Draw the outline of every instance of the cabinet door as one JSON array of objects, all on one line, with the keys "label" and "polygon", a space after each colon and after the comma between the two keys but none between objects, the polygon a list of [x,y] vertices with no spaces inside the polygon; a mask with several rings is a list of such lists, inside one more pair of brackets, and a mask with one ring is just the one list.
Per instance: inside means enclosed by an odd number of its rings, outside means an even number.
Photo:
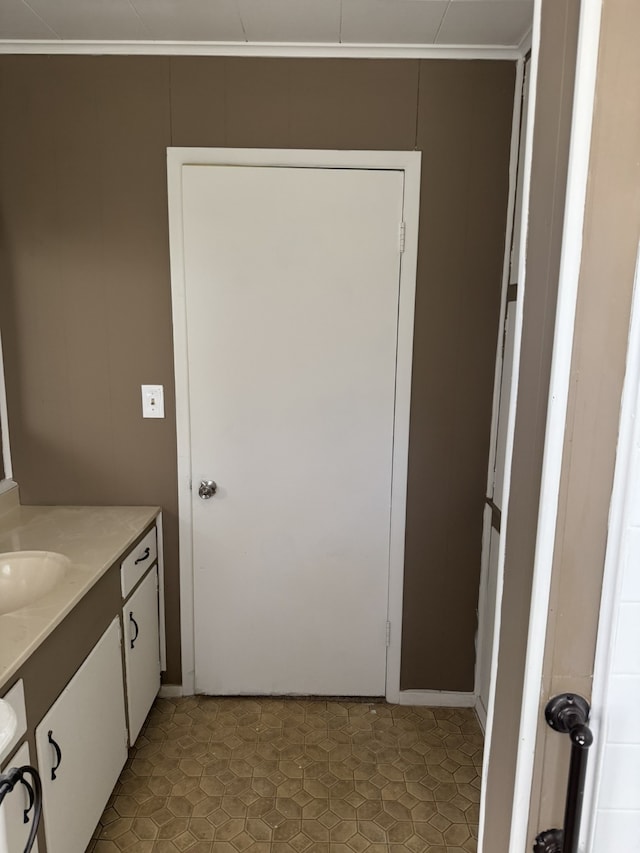
[{"label": "cabinet door", "polygon": [[158,608],[157,569],[153,569],[148,574],[126,604],[123,611],[127,695],[130,743],[134,744],[160,687],[159,631]]},{"label": "cabinet door", "polygon": [[[25,850],[34,815],[34,807],[32,806],[28,813],[28,822],[24,823],[24,812],[30,806],[26,788],[19,784],[12,793],[6,796],[0,808],[0,851],[7,850],[11,853]],[[12,758],[2,769],[3,774],[11,768],[31,765],[29,746],[25,743]],[[34,853],[38,852],[37,840],[32,849]],[[31,783],[31,776],[26,776],[27,782]],[[7,846],[3,848],[3,842]]]},{"label": "cabinet door", "polygon": [[122,665],[119,628],[117,618],[107,630],[73,678],[36,729],[36,745],[43,790],[43,807],[47,853],[84,853],[99,819],[127,758]]}]

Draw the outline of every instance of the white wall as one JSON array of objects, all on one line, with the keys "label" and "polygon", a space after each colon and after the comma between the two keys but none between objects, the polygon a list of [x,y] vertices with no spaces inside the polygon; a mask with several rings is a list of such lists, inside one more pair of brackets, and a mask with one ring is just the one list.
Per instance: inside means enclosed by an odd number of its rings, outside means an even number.
[{"label": "white wall", "polygon": [[588,841],[585,848],[593,853],[609,853],[613,851],[640,853],[640,297],[636,273],[636,283],[613,493],[594,681],[592,719],[596,739],[588,789],[586,830]]},{"label": "white wall", "polygon": [[636,426],[630,475],[632,495],[628,508],[628,515],[623,534],[621,554],[622,576],[612,614],[613,653],[611,659],[606,700],[606,716],[600,734],[602,741],[602,761],[592,850],[596,853],[619,850],[629,853],[640,850],[640,419],[636,417]]}]

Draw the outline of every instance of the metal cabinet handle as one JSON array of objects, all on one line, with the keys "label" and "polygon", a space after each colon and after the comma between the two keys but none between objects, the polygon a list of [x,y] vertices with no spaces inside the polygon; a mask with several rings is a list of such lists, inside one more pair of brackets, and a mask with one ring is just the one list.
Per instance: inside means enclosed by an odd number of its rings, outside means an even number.
[{"label": "metal cabinet handle", "polygon": [[130,646],[132,650],[139,634],[139,627],[133,615],[133,611],[130,611],[129,616],[130,621],[133,625],[135,629],[135,634],[131,640]]},{"label": "metal cabinet handle", "polygon": [[134,561],[134,565],[136,565],[148,559],[150,555],[150,548],[148,547],[147,546],[142,556],[138,558]]},{"label": "metal cabinet handle", "polygon": [[55,766],[51,770],[51,780],[56,780],[56,772],[59,768],[61,764],[62,760],[62,754],[61,750],[59,746],[52,736],[52,730],[48,730],[48,741],[52,746],[55,752],[56,756],[56,762]]},{"label": "metal cabinet handle", "polygon": [[27,793],[28,801],[27,807],[24,809],[23,816],[23,823],[26,824],[30,822],[29,813],[34,806],[35,798],[35,794],[32,785],[23,777],[20,781],[25,788]]},{"label": "metal cabinet handle", "polygon": [[[27,765],[23,766],[10,768],[2,777],[2,783],[0,787],[0,801],[9,793],[14,790],[18,782],[24,785],[27,791],[29,803],[23,813],[25,825],[30,822],[29,813],[33,807],[33,814],[26,844],[25,851],[29,851],[33,849],[42,811],[42,788],[39,773],[34,767]],[[31,783],[27,782],[25,775],[31,776]]]}]

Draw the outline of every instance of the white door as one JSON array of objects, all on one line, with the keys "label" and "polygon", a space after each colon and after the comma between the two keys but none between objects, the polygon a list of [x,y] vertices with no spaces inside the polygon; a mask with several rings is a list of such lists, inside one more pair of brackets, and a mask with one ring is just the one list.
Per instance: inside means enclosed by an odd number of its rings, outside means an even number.
[{"label": "white door", "polygon": [[[193,533],[195,676],[197,692],[220,694],[384,695],[385,687],[392,464],[400,258],[399,240],[404,180],[402,171],[193,165],[182,169],[184,265],[188,346]],[[198,496],[199,482],[214,479],[219,489],[209,501]]]}]

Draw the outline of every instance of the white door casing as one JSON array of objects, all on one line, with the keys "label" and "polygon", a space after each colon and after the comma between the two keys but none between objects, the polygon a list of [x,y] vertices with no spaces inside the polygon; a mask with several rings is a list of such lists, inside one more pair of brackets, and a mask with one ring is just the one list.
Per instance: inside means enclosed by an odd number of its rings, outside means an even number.
[{"label": "white door casing", "polygon": [[[366,207],[375,207],[375,197],[381,193],[391,199],[396,194],[398,201],[394,202],[396,210],[387,210],[389,203],[380,204],[378,214],[386,218],[386,225],[387,229],[392,215],[394,220],[393,237],[394,243],[397,238],[397,227],[403,219],[405,223],[405,249],[400,268],[400,286],[398,295],[396,272],[396,291],[393,304],[393,335],[389,337],[388,317],[386,321],[386,342],[381,348],[387,350],[386,354],[379,363],[378,368],[382,365],[386,357],[388,365],[389,346],[396,347],[395,334],[397,329],[397,355],[395,367],[395,377],[392,363],[391,376],[387,375],[383,382],[390,422],[382,426],[378,425],[378,419],[375,415],[375,407],[372,411],[374,417],[369,421],[370,427],[368,431],[372,433],[379,432],[384,436],[386,430],[387,440],[391,435],[394,441],[389,443],[389,450],[388,455],[393,457],[386,462],[382,460],[380,466],[372,466],[380,469],[369,473],[371,479],[362,481],[366,484],[364,492],[360,497],[359,504],[363,507],[373,504],[381,505],[379,493],[386,489],[386,502],[391,504],[389,517],[389,506],[387,506],[386,522],[380,522],[380,526],[386,525],[386,531],[378,531],[381,535],[380,540],[388,551],[388,562],[383,581],[385,586],[388,582],[388,611],[387,615],[392,624],[391,633],[391,642],[387,655],[387,676],[386,691],[389,698],[397,697],[399,690],[400,627],[401,619],[402,581],[404,530],[404,518],[406,487],[406,468],[407,462],[410,378],[413,320],[413,307],[415,287],[415,270],[417,251],[417,222],[419,187],[419,154],[411,153],[365,152],[341,152],[251,151],[194,149],[170,149],[168,153],[169,171],[170,221],[172,274],[172,283],[174,318],[174,334],[176,366],[179,459],[180,479],[180,519],[181,531],[180,542],[181,556],[182,622],[183,644],[183,692],[188,693],[193,692],[194,686],[193,600],[194,593],[193,588],[191,527],[194,513],[209,513],[218,511],[220,519],[226,518],[225,513],[233,504],[235,499],[245,498],[241,493],[243,488],[237,489],[232,497],[225,493],[225,483],[220,481],[220,490],[217,496],[209,502],[202,502],[196,497],[196,506],[192,506],[192,494],[188,488],[188,482],[191,475],[190,465],[193,448],[192,443],[198,431],[190,421],[190,415],[188,394],[189,388],[188,383],[191,379],[188,368],[188,355],[189,349],[187,345],[186,324],[192,332],[192,324],[198,321],[199,314],[196,309],[190,314],[188,308],[188,297],[186,300],[185,277],[185,266],[191,263],[193,256],[193,246],[187,246],[189,256],[185,259],[185,223],[184,219],[185,203],[190,207],[193,199],[185,201],[186,195],[193,194],[198,195],[201,182],[199,178],[191,181],[191,189],[189,189],[189,178],[185,177],[191,168],[191,174],[195,174],[192,167],[196,165],[230,165],[252,167],[243,171],[247,173],[260,174],[259,180],[272,184],[271,191],[272,198],[276,185],[275,180],[279,185],[284,178],[293,194],[291,198],[295,201],[296,193],[302,193],[302,197],[311,194],[324,199],[325,211],[324,217],[325,221],[335,219],[335,225],[337,229],[330,238],[333,244],[341,241],[340,234],[348,220],[350,224],[349,230],[354,232],[350,242],[348,233],[344,241],[346,246],[351,242],[357,245],[360,222],[355,221],[354,210],[346,211],[347,220],[340,219],[342,209],[347,202],[348,194],[343,197],[336,207],[335,203],[340,191],[340,187],[345,181],[350,185],[359,188],[358,195],[360,191],[365,191],[368,184],[375,187],[373,194],[358,218],[363,220],[367,218],[365,214]],[[287,411],[286,416],[276,407],[267,405],[268,402],[264,396],[260,401],[260,386],[269,382],[269,370],[279,369],[284,370],[286,374],[300,372],[304,375],[304,370],[309,369],[309,365],[299,364],[287,356],[287,347],[279,338],[277,329],[275,329],[275,338],[270,341],[268,331],[260,329],[260,316],[254,316],[250,322],[258,323],[253,328],[253,334],[261,337],[263,349],[268,348],[268,358],[276,361],[269,367],[266,363],[269,359],[265,357],[265,365],[258,365],[258,373],[264,368],[257,390],[250,373],[256,369],[254,358],[252,367],[249,358],[244,377],[245,382],[244,389],[253,388],[253,399],[249,404],[240,394],[240,399],[235,401],[246,411],[246,407],[257,406],[253,418],[259,420],[261,411],[266,416],[264,423],[260,423],[260,435],[271,441],[276,440],[274,453],[281,454],[275,468],[261,470],[259,473],[276,482],[261,482],[259,476],[256,485],[258,496],[253,498],[259,502],[254,508],[256,518],[260,519],[263,514],[269,515],[270,510],[269,503],[270,496],[274,504],[278,504],[278,495],[279,479],[283,481],[281,485],[289,487],[293,485],[302,490],[307,490],[307,497],[317,490],[319,502],[316,509],[321,510],[324,504],[326,515],[332,514],[326,510],[334,502],[338,505],[337,514],[342,513],[349,522],[355,525],[357,513],[352,513],[349,519],[348,502],[339,507],[342,494],[341,488],[331,488],[340,485],[335,481],[340,478],[340,468],[344,466],[344,460],[331,470],[325,472],[321,470],[313,471],[313,464],[305,471],[300,472],[297,484],[295,479],[297,475],[294,466],[290,466],[291,470],[287,471],[283,470],[282,455],[286,448],[281,447],[277,448],[277,436],[288,419],[299,417],[306,418],[307,425],[313,416],[314,400],[314,394],[304,392],[303,384],[299,385],[298,392],[302,391],[304,399],[295,407],[295,411]],[[362,295],[355,296],[355,302],[351,309],[347,307],[342,313],[335,340],[323,341],[319,339],[309,344],[311,348],[316,347],[316,365],[320,356],[329,364],[332,358],[334,347],[336,351],[332,368],[323,365],[320,375],[315,375],[313,385],[317,386],[321,394],[323,381],[328,382],[332,369],[335,381],[336,368],[340,358],[344,358],[345,353],[338,353],[339,348],[348,340],[350,332],[354,331],[352,311],[358,308],[358,298],[362,303]],[[309,318],[302,317],[300,322],[291,322],[292,318],[285,322],[283,329],[290,329],[294,337],[302,335],[307,341],[314,336],[314,328],[325,331],[331,327],[322,324],[328,319],[321,316],[323,310],[331,312],[329,301],[323,307],[322,303],[312,301],[307,305],[313,315],[305,330],[304,324]],[[265,612],[269,611],[269,605],[274,603],[268,601],[269,595],[274,594],[277,599],[278,582],[272,588],[265,578],[254,577],[255,589],[248,595],[266,603]],[[283,528],[280,532],[284,538],[282,556],[286,555],[289,546],[295,549],[296,541],[300,534],[301,524],[296,525],[295,519],[288,532]],[[374,642],[379,644],[382,659],[384,660],[384,618],[380,619],[380,613],[375,613],[377,637],[373,642],[370,635],[366,642],[370,644]],[[263,314],[269,309],[269,294],[267,290],[261,297],[259,289],[252,294],[252,305],[258,309],[258,315]],[[237,181],[242,169],[218,169],[209,170],[209,174],[218,176],[211,179],[215,182],[225,175],[223,182],[233,175],[231,179]],[[194,466],[193,474],[194,480],[194,489],[198,489],[196,479],[219,478],[219,473],[215,471],[196,471]],[[276,637],[280,637],[275,646],[278,654],[286,654],[287,645],[285,641],[288,632],[276,630]],[[375,676],[371,674],[370,684],[381,684],[384,690],[384,671],[379,669]],[[309,689],[302,681],[292,685],[293,692],[316,692],[312,685]],[[232,368],[237,368],[235,385],[242,386],[243,381],[243,366],[235,363]],[[257,692],[272,692],[281,688],[276,683],[264,683]],[[323,643],[324,649],[321,654],[329,654],[333,659],[341,657],[335,650],[339,645],[332,650],[330,644]],[[351,423],[355,435],[359,430],[362,435],[366,435],[365,429],[366,421]],[[249,689],[238,683],[234,683],[226,692],[245,692]],[[251,480],[252,467],[257,463],[257,456],[245,471],[245,479],[248,485]],[[276,316],[286,310],[287,300],[291,298],[290,293],[278,305]],[[300,217],[300,210],[289,222],[287,227],[295,231],[298,226],[297,221]],[[297,248],[289,253],[285,267],[289,267],[295,263]],[[197,223],[203,217],[195,211],[195,218],[190,219],[189,234],[191,234],[194,223],[197,230]],[[298,246],[303,237],[303,232],[292,235],[292,245]],[[351,455],[356,458],[360,450],[352,437]],[[225,336],[224,321],[221,326],[216,326],[216,338]],[[302,167],[303,168],[276,169],[264,168],[255,170],[256,166]],[[324,263],[321,254],[317,254],[313,263],[313,267],[320,266]],[[360,379],[366,375],[366,370],[362,374],[363,364],[357,365],[358,356],[355,350],[356,357],[353,361],[361,372]],[[346,394],[350,381],[353,385],[354,376],[346,380],[341,393]],[[368,354],[364,356],[366,361],[372,354],[376,359],[375,346],[372,350],[370,340]],[[225,304],[225,309],[231,312],[230,317],[239,306]],[[323,533],[322,523],[315,531],[315,535],[322,537]],[[393,390],[395,384],[395,412],[392,399],[389,407],[389,393],[393,398]],[[334,212],[332,216],[327,217],[326,212],[331,209],[332,199],[334,204]],[[243,229],[236,228],[235,233],[233,229],[225,236],[229,238]],[[200,566],[202,560],[197,557],[198,546],[196,542],[196,567]],[[235,288],[231,288],[232,298],[239,298],[237,286],[233,297]],[[262,251],[268,253],[269,242],[265,242],[262,247]],[[379,572],[375,584],[379,588],[382,581]],[[360,474],[364,473],[362,469],[362,462],[365,457],[361,456],[358,462],[353,464],[361,464]],[[245,212],[256,203],[255,197],[248,207],[245,203]],[[315,405],[322,407],[324,401],[319,397]],[[361,405],[354,407],[357,411],[356,421],[360,415]],[[241,539],[241,531],[237,530],[236,545]],[[274,299],[279,300],[277,285],[274,292]],[[295,657],[289,660],[288,669],[295,663]],[[364,688],[356,688],[358,692],[367,692],[366,683]],[[379,513],[376,517],[375,513],[369,518],[384,519]],[[287,206],[285,203],[279,213],[286,213]],[[394,247],[396,254],[396,265],[398,261],[397,242]],[[290,406],[291,401],[282,400],[281,404]],[[296,448],[291,446],[291,454],[295,458]],[[240,211],[237,223],[242,223],[242,212]],[[230,334],[227,343],[233,343],[233,334]],[[375,316],[373,304],[364,310],[371,310]],[[217,227],[224,227],[224,222],[220,220]],[[325,532],[331,529],[331,522],[328,518],[328,527]],[[379,449],[382,445],[376,445],[375,439],[372,446]],[[353,505],[354,492],[350,496],[350,501]],[[319,431],[315,437],[316,441],[323,431]],[[232,577],[230,581],[235,584],[238,579]],[[314,205],[309,205],[309,210],[314,212]],[[298,465],[304,455],[298,455]],[[271,389],[272,394],[277,387],[277,383]],[[260,615],[260,607],[253,613]],[[383,599],[386,605],[387,596],[383,594]],[[374,336],[381,334],[379,330],[374,332]],[[327,456],[326,451],[323,458],[326,464]],[[280,252],[287,247],[280,245]],[[371,533],[374,540],[378,533]],[[238,245],[235,249],[241,251],[242,247]],[[206,328],[206,318],[203,322],[203,328]],[[372,437],[367,435],[366,441],[361,443],[365,443]],[[337,600],[332,603],[336,606],[340,603]],[[369,609],[365,605],[361,610],[365,611]],[[248,186],[251,182],[240,181]],[[363,307],[361,303],[358,310],[363,311]],[[320,593],[315,589],[313,596]],[[230,388],[235,384],[232,378]],[[380,687],[373,692],[380,693]],[[221,426],[224,432],[225,426],[223,422]],[[360,591],[364,586],[360,581]],[[360,262],[366,257],[363,253]],[[228,211],[229,215],[233,218],[233,213]],[[330,278],[335,274],[335,270],[331,273]],[[261,299],[267,300],[260,305]],[[224,617],[224,613],[220,612],[219,616]],[[271,233],[271,242],[275,235]],[[199,242],[206,244],[206,239]],[[201,355],[196,358],[201,362]],[[386,305],[388,309],[390,303],[387,301]],[[214,191],[215,195],[221,187]],[[284,587],[280,586],[280,594]],[[203,614],[203,622],[207,614]],[[337,530],[334,523],[333,531]],[[374,271],[369,271],[370,277]],[[253,641],[255,650],[255,635]],[[351,414],[345,421],[349,421]],[[234,372],[231,368],[228,373]],[[285,534],[289,537],[288,543]],[[328,691],[333,692],[330,686]],[[245,202],[250,200],[245,197]],[[207,170],[198,174],[204,174]],[[252,217],[244,217],[248,220]],[[295,300],[298,301],[298,293]],[[229,623],[227,628],[233,625]],[[276,214],[273,207],[274,217]],[[294,280],[296,274],[294,269]],[[205,255],[207,250],[205,245]],[[303,300],[308,298],[308,294]],[[388,298],[388,294],[383,300]],[[323,571],[328,571],[326,567]],[[229,242],[228,238],[225,243]]]},{"label": "white door casing", "polygon": [[486,728],[492,681],[495,676],[497,665],[497,647],[495,640],[499,635],[499,616],[504,568],[504,550],[500,559],[500,532],[494,529],[494,509],[498,510],[502,518],[501,531],[505,527],[507,507],[503,503],[505,485],[510,477],[511,455],[507,448],[508,428],[514,381],[514,365],[517,355],[515,348],[515,302],[509,300],[510,285],[517,286],[521,252],[521,226],[529,82],[528,61],[522,60],[517,65],[514,92],[510,162],[510,175],[500,316],[496,354],[491,431],[486,495],[493,505],[486,504],[484,512],[481,569],[479,591],[475,675],[475,706],[482,728]]},{"label": "white door casing", "polygon": [[[551,372],[549,390],[534,567],[521,712],[509,852],[519,853],[526,847],[538,722],[540,688],[542,676],[551,581],[571,367],[571,361],[582,248],[584,214],[588,176],[601,18],[601,0],[583,0],[581,5],[566,195]],[[522,240],[526,243],[529,191],[531,173],[537,73],[541,32],[542,0],[535,0],[531,73],[531,88],[525,162],[525,189],[523,199]],[[523,293],[519,298],[516,316],[516,342],[521,334],[523,319]],[[526,248],[520,266],[519,287],[526,287]],[[481,809],[481,818],[479,851],[483,850]],[[515,420],[515,397],[512,401],[512,419]],[[494,695],[488,712],[492,718]],[[509,430],[512,437],[514,424],[510,423]]]}]

